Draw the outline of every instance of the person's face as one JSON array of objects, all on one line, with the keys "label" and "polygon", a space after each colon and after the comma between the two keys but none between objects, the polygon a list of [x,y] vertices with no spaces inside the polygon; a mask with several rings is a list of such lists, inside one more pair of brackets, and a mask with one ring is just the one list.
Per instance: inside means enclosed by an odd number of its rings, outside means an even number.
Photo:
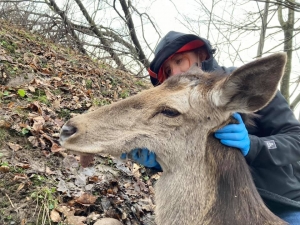
[{"label": "person's face", "polygon": [[168,77],[179,74],[185,72],[195,63],[196,63],[200,64],[206,57],[206,53],[205,56],[201,54],[202,53],[197,54],[193,51],[186,51],[188,52],[178,53],[176,54],[171,58],[163,64],[163,70],[166,76]]}]

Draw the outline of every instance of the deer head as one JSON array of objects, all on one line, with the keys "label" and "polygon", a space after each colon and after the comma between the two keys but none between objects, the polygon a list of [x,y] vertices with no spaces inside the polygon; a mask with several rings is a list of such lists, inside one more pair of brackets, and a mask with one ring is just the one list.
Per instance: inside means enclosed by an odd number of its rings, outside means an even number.
[{"label": "deer head", "polygon": [[62,128],[60,139],[61,144],[66,148],[83,155],[87,154],[108,153],[114,156],[120,156],[122,152],[128,153],[135,148],[147,148],[156,153],[158,161],[165,172],[169,170],[176,170],[183,160],[196,152],[200,157],[204,155],[205,151],[198,151],[199,147],[204,149],[208,135],[226,123],[233,112],[251,113],[263,108],[272,98],[275,94],[282,75],[287,55],[279,53],[252,62],[241,67],[228,76],[219,72],[208,73],[195,66],[185,73],[170,78],[160,86],[144,91],[132,97],[110,105],[102,107],[95,111],[72,118]]}]

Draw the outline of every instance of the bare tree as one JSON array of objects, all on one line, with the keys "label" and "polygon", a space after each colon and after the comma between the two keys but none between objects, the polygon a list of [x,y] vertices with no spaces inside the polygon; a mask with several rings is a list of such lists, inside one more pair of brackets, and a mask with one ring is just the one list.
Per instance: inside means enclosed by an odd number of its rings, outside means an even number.
[{"label": "bare tree", "polygon": [[[121,69],[137,75],[145,74],[150,63],[146,55],[150,55],[153,51],[144,35],[144,26],[150,22],[153,32],[160,36],[154,23],[145,11],[140,13],[131,1],[120,0],[108,1],[90,1],[71,0],[57,1],[53,0],[35,1],[28,1],[24,0],[10,1],[0,0],[0,18],[9,20],[13,23],[20,25],[39,33],[52,40],[78,50],[84,54],[87,54],[94,58],[107,61]],[[105,16],[107,12],[116,12],[109,22]],[[136,27],[133,20],[140,17],[141,26]],[[41,6],[36,10],[37,5]]]},{"label": "bare tree", "polygon": [[[283,15],[283,5],[279,5],[278,8],[278,20],[281,26],[282,30],[284,34],[283,50],[286,52],[289,60],[288,60],[286,65],[285,70],[284,76],[281,83],[281,91],[283,95],[287,100],[289,103],[290,101],[290,97],[289,90],[291,73],[292,61],[293,44],[294,30],[295,17],[294,16],[295,12],[293,8],[289,6],[288,11],[287,20],[284,20]],[[295,2],[295,0],[284,0],[287,2]]]},{"label": "bare tree", "polygon": [[[200,19],[185,16],[181,16],[180,22],[190,28],[191,32],[198,34],[205,37],[210,37],[210,41],[218,50],[217,59],[223,59],[225,63],[229,61],[233,64],[240,65],[254,58],[270,53],[278,51],[285,51],[288,56],[288,61],[286,67],[285,74],[280,86],[281,92],[290,104],[291,109],[295,109],[300,102],[300,94],[298,90],[300,79],[300,73],[293,67],[293,57],[296,57],[296,50],[300,49],[300,44],[295,42],[300,30],[300,16],[296,17],[295,14],[299,14],[300,4],[295,2],[295,0],[255,0],[251,1],[247,0],[242,1],[232,0],[227,0],[220,2],[212,0],[210,8],[205,0],[193,0],[194,4],[198,6],[197,11]],[[237,21],[235,14],[245,14],[245,17],[239,16]],[[259,38],[250,40],[248,36],[252,35]],[[194,28],[202,26],[201,33]],[[253,52],[254,47],[257,47],[257,52]],[[205,32],[205,27],[209,29]]]},{"label": "bare tree", "polygon": [[257,57],[261,57],[263,53],[263,50],[265,42],[266,32],[268,24],[269,6],[269,0],[266,0],[264,8],[263,13],[259,12],[260,13],[261,25],[261,30],[259,42],[257,52]]}]

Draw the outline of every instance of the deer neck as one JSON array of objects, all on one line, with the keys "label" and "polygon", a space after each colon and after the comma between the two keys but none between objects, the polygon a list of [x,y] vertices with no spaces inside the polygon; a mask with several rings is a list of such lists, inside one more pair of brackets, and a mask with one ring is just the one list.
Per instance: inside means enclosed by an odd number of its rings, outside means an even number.
[{"label": "deer neck", "polygon": [[156,221],[158,225],[197,225],[201,224],[206,225],[238,225],[242,224],[255,225],[259,224],[270,225],[282,225],[287,224],[270,212],[261,199],[255,187],[247,165],[244,158],[238,150],[225,147],[212,137],[208,137],[206,150],[200,148],[198,152],[205,151],[205,158],[195,158],[187,164],[179,166],[180,168],[174,172],[164,173],[155,186],[156,194]]}]

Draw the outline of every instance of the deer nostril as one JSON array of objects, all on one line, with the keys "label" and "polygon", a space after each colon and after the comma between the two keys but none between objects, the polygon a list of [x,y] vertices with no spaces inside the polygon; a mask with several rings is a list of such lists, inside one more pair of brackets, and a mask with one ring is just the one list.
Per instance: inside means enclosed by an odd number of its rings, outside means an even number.
[{"label": "deer nostril", "polygon": [[77,132],[77,128],[73,126],[68,125],[64,125],[62,128],[60,135],[60,141],[64,141],[65,140]]}]

